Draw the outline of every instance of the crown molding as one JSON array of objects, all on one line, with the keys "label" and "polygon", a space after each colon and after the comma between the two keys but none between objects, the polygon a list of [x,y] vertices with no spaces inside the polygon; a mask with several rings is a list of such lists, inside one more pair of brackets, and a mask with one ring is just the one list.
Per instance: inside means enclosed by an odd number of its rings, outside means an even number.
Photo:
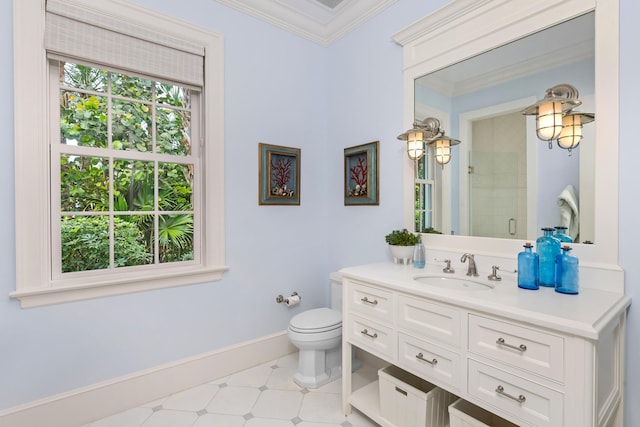
[{"label": "crown molding", "polygon": [[276,26],[325,47],[339,39],[399,0],[343,0],[339,5],[332,9],[314,0],[299,0],[295,1],[275,0],[268,1],[260,0],[214,0],[222,4]]}]

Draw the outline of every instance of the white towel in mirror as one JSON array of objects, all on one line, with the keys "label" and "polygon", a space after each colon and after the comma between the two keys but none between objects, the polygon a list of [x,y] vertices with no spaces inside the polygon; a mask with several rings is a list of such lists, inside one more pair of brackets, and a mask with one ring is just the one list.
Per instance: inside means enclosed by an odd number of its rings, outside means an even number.
[{"label": "white towel in mirror", "polygon": [[577,194],[574,186],[570,184],[566,186],[560,194],[559,194],[557,202],[560,210],[560,223],[559,225],[567,227],[567,233],[574,241],[577,241],[579,234],[579,207]]}]

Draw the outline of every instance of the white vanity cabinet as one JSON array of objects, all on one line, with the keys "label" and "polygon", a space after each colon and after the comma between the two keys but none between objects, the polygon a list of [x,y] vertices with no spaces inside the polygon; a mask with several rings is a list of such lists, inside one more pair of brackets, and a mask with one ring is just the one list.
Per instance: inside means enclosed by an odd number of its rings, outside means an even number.
[{"label": "white vanity cabinet", "polygon": [[[622,426],[621,416],[625,315],[630,300],[625,295],[583,288],[578,296],[560,295],[549,289],[529,291],[519,289],[512,283],[499,283],[493,290],[477,292],[460,292],[431,288],[413,281],[413,268],[388,263],[342,269],[344,299],[343,354],[350,355],[351,346],[355,346],[391,364],[395,365],[518,425],[549,427]],[[391,425],[378,413],[380,405],[377,382],[352,391],[350,357],[343,359],[343,402],[345,413],[353,406],[383,426]]]}]

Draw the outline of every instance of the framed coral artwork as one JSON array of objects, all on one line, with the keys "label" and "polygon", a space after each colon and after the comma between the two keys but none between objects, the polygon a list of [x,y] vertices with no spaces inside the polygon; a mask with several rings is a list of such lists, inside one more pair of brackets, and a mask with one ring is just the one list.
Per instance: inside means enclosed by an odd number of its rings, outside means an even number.
[{"label": "framed coral artwork", "polygon": [[259,205],[300,205],[300,158],[301,150],[297,148],[286,147],[259,143]]},{"label": "framed coral artwork", "polygon": [[379,205],[379,178],[378,174],[379,164],[378,152],[379,142],[375,141],[370,143],[347,148],[344,149],[344,165],[345,169],[344,190],[344,205]]}]

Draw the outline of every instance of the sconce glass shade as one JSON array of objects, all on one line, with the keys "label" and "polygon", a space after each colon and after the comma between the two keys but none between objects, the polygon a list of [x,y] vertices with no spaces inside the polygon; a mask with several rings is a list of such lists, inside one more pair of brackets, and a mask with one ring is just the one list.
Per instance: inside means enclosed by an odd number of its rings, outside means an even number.
[{"label": "sconce glass shade", "polygon": [[437,163],[443,166],[451,161],[451,147],[460,143],[460,141],[444,136],[443,136],[430,142],[429,145],[434,147],[435,153],[435,159]]},{"label": "sconce glass shade", "polygon": [[536,128],[538,138],[545,141],[550,141],[559,137],[562,130],[562,117],[572,109],[578,106],[582,103],[578,98],[579,94],[576,88],[568,84],[560,84],[548,89],[543,99],[528,107],[521,111],[522,114],[529,115],[536,115]]},{"label": "sconce glass shade", "polygon": [[551,102],[540,105],[538,111],[536,119],[536,130],[538,138],[545,141],[556,139],[561,133],[563,126],[563,114],[560,102]]},{"label": "sconce glass shade", "polygon": [[572,112],[564,116],[562,120],[562,130],[557,140],[558,147],[571,151],[574,148],[578,146],[582,138],[582,125],[594,121],[595,115],[591,113]]},{"label": "sconce glass shade", "polygon": [[419,160],[423,157],[425,153],[424,140],[424,133],[421,131],[416,131],[408,133],[407,144],[407,154],[411,160]]}]

